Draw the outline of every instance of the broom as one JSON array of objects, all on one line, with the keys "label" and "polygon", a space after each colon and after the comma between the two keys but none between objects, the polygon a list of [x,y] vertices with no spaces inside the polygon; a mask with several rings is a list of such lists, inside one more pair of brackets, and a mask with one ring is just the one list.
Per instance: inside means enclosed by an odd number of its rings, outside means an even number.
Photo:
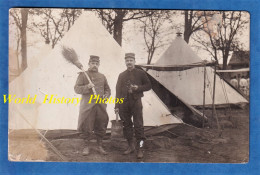
[{"label": "broom", "polygon": [[[62,46],[62,54],[66,60],[68,62],[76,66],[77,67],[81,70],[82,70],[89,82],[90,83],[92,83],[93,84],[88,75],[85,71],[83,66],[78,59],[78,57],[74,49],[73,48],[69,48],[64,46]],[[96,94],[97,96],[95,88],[93,87],[92,86],[92,90],[95,96]]]}]

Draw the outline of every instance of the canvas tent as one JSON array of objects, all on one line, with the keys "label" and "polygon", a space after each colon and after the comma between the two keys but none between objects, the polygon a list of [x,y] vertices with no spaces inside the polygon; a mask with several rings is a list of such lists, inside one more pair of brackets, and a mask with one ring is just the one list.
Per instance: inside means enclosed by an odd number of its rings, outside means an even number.
[{"label": "canvas tent", "polygon": [[[119,73],[126,69],[124,62],[124,52],[120,46],[115,41],[97,18],[90,12],[84,12],[63,38],[59,45],[57,45],[47,57],[42,58],[36,66],[29,67],[15,80],[9,84],[9,94],[14,94],[18,97],[24,97],[37,95],[35,104],[9,104],[9,129],[26,129],[31,128],[22,117],[24,117],[35,127],[39,129],[77,129],[79,105],[71,104],[43,104],[45,95],[57,95],[57,97],[63,97],[70,98],[81,96],[74,93],[74,87],[79,71],[76,67],[66,62],[62,56],[61,51],[61,46],[69,47],[74,49],[78,55],[81,62],[86,66],[90,55],[99,55],[101,60],[100,72],[106,75],[109,84],[112,92],[112,97],[115,97],[115,87]],[[149,126],[153,126],[174,123],[181,123],[181,120],[172,115],[152,90],[144,93],[143,103],[144,125]],[[114,108],[114,104],[108,104],[107,110],[111,121],[115,119]]]},{"label": "canvas tent", "polygon": [[[147,71],[150,76],[157,81],[169,91],[182,101],[187,103],[193,106],[202,106],[203,104],[204,75],[204,68],[202,59],[197,56],[194,52],[188,45],[181,37],[182,36],[177,36],[175,40],[171,44],[168,49],[164,52],[160,58],[155,64],[151,65],[141,65],[144,69],[148,68],[150,70]],[[239,93],[222,79],[217,75],[216,78],[215,101],[215,105],[231,104],[248,103],[248,101]],[[206,69],[206,73],[205,106],[211,106],[213,97],[213,91],[214,69],[210,67],[211,63],[208,63]]]}]

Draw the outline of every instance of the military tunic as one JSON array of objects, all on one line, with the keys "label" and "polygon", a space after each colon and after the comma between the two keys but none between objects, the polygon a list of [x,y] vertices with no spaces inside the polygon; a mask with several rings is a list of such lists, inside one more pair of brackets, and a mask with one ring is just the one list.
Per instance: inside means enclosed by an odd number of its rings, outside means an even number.
[{"label": "military tunic", "polygon": [[[117,82],[116,89],[116,98],[124,98],[124,100],[122,104],[116,104],[116,108],[119,108],[119,115],[121,119],[123,122],[123,130],[125,138],[129,140],[133,138],[133,134],[135,133],[135,136],[137,140],[137,142],[144,139],[143,115],[142,110],[142,106],[141,97],[143,97],[143,92],[151,89],[151,84],[145,72],[142,70],[134,68],[134,69],[130,71],[128,70],[125,71],[120,74]],[[131,85],[137,85],[138,89],[132,92],[129,89]],[[132,116],[133,118],[133,123],[132,120]],[[134,124],[134,129],[133,127]]]},{"label": "military tunic", "polygon": [[[106,111],[106,107],[107,105],[103,103],[96,103],[95,99],[90,102],[92,103],[89,103],[92,94],[94,97],[94,94],[91,88],[88,88],[89,81],[86,77],[83,72],[81,72],[78,77],[78,78],[74,87],[75,92],[78,94],[82,94],[82,99],[80,105],[79,117],[78,122],[78,131],[82,132],[86,136],[90,138],[92,136],[93,130],[96,136],[96,137],[102,139],[106,132],[107,127],[108,123],[108,115]],[[111,91],[106,78],[104,75],[98,72],[92,71],[86,71],[86,72],[89,76],[92,82],[95,86],[94,87],[99,98],[103,98],[104,94],[108,99],[110,97]]]},{"label": "military tunic", "polygon": [[237,79],[233,78],[235,79],[231,79],[230,83],[236,88],[238,88],[238,83]]}]

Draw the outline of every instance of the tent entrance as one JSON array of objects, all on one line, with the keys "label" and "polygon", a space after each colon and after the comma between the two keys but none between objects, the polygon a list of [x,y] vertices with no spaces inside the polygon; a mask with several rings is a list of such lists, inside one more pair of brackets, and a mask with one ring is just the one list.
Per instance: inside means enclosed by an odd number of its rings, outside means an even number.
[{"label": "tent entrance", "polygon": [[175,115],[181,119],[182,119],[182,121],[188,124],[190,124],[197,127],[202,127],[204,121],[208,119],[205,116],[203,119],[203,116],[201,112],[200,112],[190,105],[186,103],[181,100],[162,85],[150,75],[147,72],[147,75],[151,82],[153,90],[158,97],[167,107],[173,116],[174,115]]}]

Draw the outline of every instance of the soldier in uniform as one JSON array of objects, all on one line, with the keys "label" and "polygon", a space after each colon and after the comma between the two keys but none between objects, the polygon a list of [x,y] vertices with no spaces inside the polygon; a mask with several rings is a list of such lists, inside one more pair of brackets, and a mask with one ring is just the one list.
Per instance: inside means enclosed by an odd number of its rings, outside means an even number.
[{"label": "soldier in uniform", "polygon": [[[123,128],[124,136],[128,142],[128,147],[124,154],[126,155],[131,153],[137,150],[137,158],[143,158],[143,151],[142,149],[145,138],[144,135],[143,118],[142,107],[141,97],[143,97],[143,92],[151,89],[151,84],[146,74],[143,70],[137,69],[135,67],[135,53],[125,53],[125,63],[127,67],[127,70],[123,72],[119,75],[118,80],[116,86],[116,98],[124,98],[123,104],[116,103],[115,112],[119,112],[119,116],[123,122]],[[134,142],[133,136],[135,135],[136,141],[136,145]],[[131,120],[133,116],[133,121]]]},{"label": "soldier in uniform", "polygon": [[86,143],[86,146],[83,151],[83,155],[88,155],[90,152],[89,144],[89,140],[93,138],[93,133],[96,137],[97,143],[97,151],[104,155],[108,153],[103,149],[102,145],[102,141],[104,136],[106,132],[107,127],[109,118],[106,109],[107,105],[103,103],[96,103],[92,100],[89,104],[90,97],[94,95],[92,89],[94,87],[97,95],[101,98],[109,98],[111,91],[106,78],[104,75],[98,72],[98,68],[100,64],[100,60],[98,56],[91,55],[89,61],[89,68],[86,72],[93,83],[89,82],[87,78],[83,72],[80,73],[76,82],[74,89],[77,94],[82,94],[82,99],[80,105],[79,117],[78,124],[78,131],[82,133]]},{"label": "soldier in uniform", "polygon": [[240,89],[246,96],[247,94],[247,85],[248,87],[247,81],[244,76],[242,76],[239,82]]},{"label": "soldier in uniform", "polygon": [[238,82],[236,78],[236,76],[234,76],[230,81],[231,84],[236,88],[238,88]]}]

